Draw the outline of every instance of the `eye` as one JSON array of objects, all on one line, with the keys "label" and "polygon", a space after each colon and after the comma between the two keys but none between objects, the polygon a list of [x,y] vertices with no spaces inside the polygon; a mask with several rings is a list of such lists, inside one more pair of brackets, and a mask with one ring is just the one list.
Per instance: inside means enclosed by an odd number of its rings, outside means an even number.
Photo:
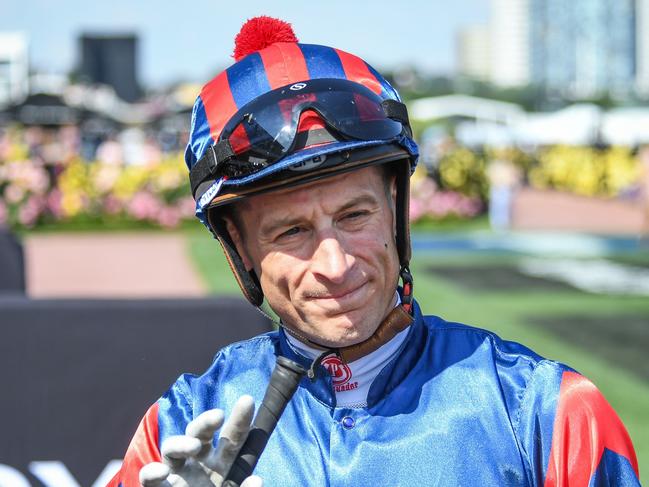
[{"label": "eye", "polygon": [[289,237],[296,235],[301,231],[300,227],[295,226],[297,227],[292,227],[286,231],[282,232],[278,237],[278,238],[282,238]]},{"label": "eye", "polygon": [[347,214],[342,219],[353,220],[364,216],[368,213],[364,211],[354,211]]}]

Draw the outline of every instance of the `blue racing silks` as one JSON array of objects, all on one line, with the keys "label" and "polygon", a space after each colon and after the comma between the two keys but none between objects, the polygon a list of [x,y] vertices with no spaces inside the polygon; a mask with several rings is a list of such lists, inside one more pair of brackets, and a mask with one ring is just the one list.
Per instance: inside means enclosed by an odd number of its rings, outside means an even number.
[{"label": "blue racing silks", "polygon": [[[370,387],[367,408],[337,408],[331,379],[323,367],[314,382],[305,378],[285,410],[254,472],[269,486],[377,487],[382,486],[638,486],[638,464],[630,439],[618,417],[592,383],[565,365],[544,359],[520,344],[503,340],[487,331],[421,314],[419,307],[414,305],[414,322],[397,355],[383,368]],[[227,415],[240,395],[250,394],[260,404],[278,354],[310,366],[310,361],[291,349],[282,330],[230,345],[219,352],[210,368],[201,376],[183,375],[147,413],[126,455],[124,466],[108,486],[138,487],[137,474],[143,464],[160,458],[159,446],[170,435],[184,434],[187,423],[207,409],[222,408]]]}]

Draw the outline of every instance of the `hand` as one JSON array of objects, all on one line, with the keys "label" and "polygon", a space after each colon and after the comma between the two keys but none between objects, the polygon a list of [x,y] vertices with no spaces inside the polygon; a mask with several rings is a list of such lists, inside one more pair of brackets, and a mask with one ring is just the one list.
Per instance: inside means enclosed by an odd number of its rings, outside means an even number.
[{"label": "hand", "polygon": [[[230,417],[224,425],[224,412],[219,409],[212,409],[201,414],[188,424],[184,435],[169,437],[163,442],[161,450],[163,463],[156,462],[145,465],[140,472],[140,481],[143,487],[220,487],[248,434],[254,411],[254,402],[251,396],[242,396],[236,403]],[[240,487],[262,487],[263,483],[259,477],[249,476]],[[215,432],[223,425],[216,449],[211,445]]]}]

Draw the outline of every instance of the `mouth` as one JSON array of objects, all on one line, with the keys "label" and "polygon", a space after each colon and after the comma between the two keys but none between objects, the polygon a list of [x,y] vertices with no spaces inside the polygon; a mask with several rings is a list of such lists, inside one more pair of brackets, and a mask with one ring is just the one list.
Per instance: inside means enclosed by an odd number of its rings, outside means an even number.
[{"label": "mouth", "polygon": [[341,302],[346,302],[352,300],[361,294],[368,281],[364,281],[359,284],[349,288],[331,293],[327,291],[310,293],[308,299],[320,302],[332,301]]}]

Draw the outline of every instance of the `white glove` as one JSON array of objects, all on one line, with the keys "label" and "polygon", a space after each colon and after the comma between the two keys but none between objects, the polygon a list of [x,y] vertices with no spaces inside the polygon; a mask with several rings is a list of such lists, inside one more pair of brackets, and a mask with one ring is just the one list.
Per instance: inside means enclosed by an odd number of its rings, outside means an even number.
[{"label": "white glove", "polygon": [[[254,411],[254,402],[251,396],[244,395],[235,403],[230,419],[224,424],[224,412],[219,409],[212,409],[204,412],[188,424],[184,435],[168,437],[163,443],[161,450],[164,463],[149,463],[140,470],[139,478],[143,487],[220,487],[248,434]],[[242,483],[240,487],[262,487],[263,483],[260,477],[250,476]],[[223,425],[216,449],[212,445],[214,434]]]}]

